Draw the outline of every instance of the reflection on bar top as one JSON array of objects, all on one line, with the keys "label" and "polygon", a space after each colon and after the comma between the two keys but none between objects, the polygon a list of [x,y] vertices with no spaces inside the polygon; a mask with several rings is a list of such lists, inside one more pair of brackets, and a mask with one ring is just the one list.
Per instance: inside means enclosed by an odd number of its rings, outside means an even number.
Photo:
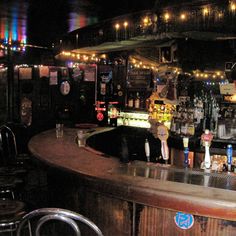
[{"label": "reflection on bar top", "polygon": [[215,172],[208,170],[200,170],[188,168],[180,168],[168,165],[160,164],[149,163],[145,163],[140,161],[135,161],[129,164],[124,164],[120,165],[117,169],[113,169],[109,171],[111,174],[122,175],[126,175],[136,177],[141,177],[167,181],[183,183],[197,185],[207,187],[219,188],[221,189],[236,190],[236,176],[234,173],[222,172]]}]

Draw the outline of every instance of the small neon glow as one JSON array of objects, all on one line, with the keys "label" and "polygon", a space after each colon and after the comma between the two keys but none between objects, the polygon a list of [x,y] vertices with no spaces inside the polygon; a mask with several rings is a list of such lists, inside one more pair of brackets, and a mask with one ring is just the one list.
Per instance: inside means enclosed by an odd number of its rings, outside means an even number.
[{"label": "small neon glow", "polygon": [[[27,17],[26,19],[27,13],[27,8],[26,4],[19,4],[19,2],[14,2],[16,3],[13,3],[9,6],[5,6],[4,3],[0,3],[0,40],[5,44],[9,44],[22,43],[26,44],[27,39],[26,32],[26,27]],[[4,11],[7,7],[8,11]]]},{"label": "small neon glow", "polygon": [[69,23],[69,31],[71,31],[75,30],[79,28],[85,27],[85,26],[97,23],[97,21],[98,21],[96,17],[93,17],[89,16],[82,12],[81,13],[71,12],[69,18],[70,18]]}]

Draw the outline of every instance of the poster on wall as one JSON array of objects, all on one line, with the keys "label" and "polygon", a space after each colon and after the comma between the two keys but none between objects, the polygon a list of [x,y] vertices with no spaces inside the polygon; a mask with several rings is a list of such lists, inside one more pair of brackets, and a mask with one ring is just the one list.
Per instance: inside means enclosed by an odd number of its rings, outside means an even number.
[{"label": "poster on wall", "polygon": [[67,79],[68,77],[68,68],[61,68],[61,78],[63,79]]},{"label": "poster on wall", "polygon": [[83,76],[83,69],[82,71],[79,67],[77,68],[73,68],[72,79],[73,77],[74,81],[78,81],[82,80]]},{"label": "poster on wall", "polygon": [[45,77],[49,77],[49,67],[47,66],[40,66],[39,69],[39,76],[40,78]]},{"label": "poster on wall", "polygon": [[20,110],[21,122],[26,125],[29,126],[31,125],[32,121],[32,101],[26,97],[23,97],[21,100],[20,106]]},{"label": "poster on wall", "polygon": [[49,80],[49,84],[52,85],[57,85],[58,83],[58,72],[56,71],[50,71]]},{"label": "poster on wall", "polygon": [[5,50],[1,49],[0,50],[0,58],[4,57],[5,55]]},{"label": "poster on wall", "polygon": [[152,71],[149,69],[141,69],[133,68],[135,69],[131,69],[128,73],[128,87],[133,88],[149,88],[152,78]]},{"label": "poster on wall", "polygon": [[19,69],[19,80],[31,80],[32,78],[32,68],[30,67],[22,67],[20,68]]},{"label": "poster on wall", "polygon": [[97,69],[96,65],[86,65],[84,69],[84,81],[95,82],[96,78],[96,76],[97,72],[96,74]]}]

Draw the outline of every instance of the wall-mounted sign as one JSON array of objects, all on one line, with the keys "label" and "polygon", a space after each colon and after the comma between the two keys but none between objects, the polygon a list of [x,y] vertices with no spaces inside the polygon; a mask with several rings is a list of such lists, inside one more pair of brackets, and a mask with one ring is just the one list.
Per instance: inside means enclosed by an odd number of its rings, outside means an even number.
[{"label": "wall-mounted sign", "polygon": [[128,73],[128,86],[132,88],[132,87],[137,88],[147,88],[151,85],[150,84],[152,78],[152,74],[151,70],[147,69],[131,69]]},{"label": "wall-mounted sign", "polygon": [[98,121],[102,121],[104,118],[104,116],[102,112],[98,112],[96,116]]},{"label": "wall-mounted sign", "polygon": [[223,95],[229,95],[236,94],[236,87],[234,83],[231,83],[227,84],[220,84],[220,93]]},{"label": "wall-mounted sign", "polygon": [[62,95],[68,95],[70,92],[71,87],[69,81],[65,80],[66,81],[62,81],[60,85],[60,91]]}]

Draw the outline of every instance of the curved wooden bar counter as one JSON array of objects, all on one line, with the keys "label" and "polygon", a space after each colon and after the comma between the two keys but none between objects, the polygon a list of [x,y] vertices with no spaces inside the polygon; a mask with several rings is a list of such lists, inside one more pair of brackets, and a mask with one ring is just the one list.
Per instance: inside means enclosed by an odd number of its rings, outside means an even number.
[{"label": "curved wooden bar counter", "polygon": [[[236,199],[236,192],[228,189],[235,189],[231,186],[236,186],[235,179],[230,180],[229,187],[219,188],[207,187],[204,181],[210,181],[204,176],[202,185],[185,183],[186,175],[192,173],[181,170],[176,171],[174,175],[178,172],[183,178],[180,178],[178,182],[174,182],[168,179],[169,167],[163,167],[154,163],[148,164],[144,162],[136,161],[130,164],[121,164],[118,158],[108,157],[99,152],[88,147],[79,148],[76,142],[76,135],[77,129],[73,129],[65,128],[63,138],[56,138],[55,130],[51,130],[43,132],[35,136],[30,140],[29,145],[30,152],[38,159],[49,166],[49,180],[53,197],[58,206],[72,209],[84,214],[93,220],[101,229],[105,235],[113,235],[117,236],[130,235],[210,235],[236,235]],[[194,223],[189,229],[182,229],[187,227],[188,223],[188,218],[178,222],[177,212],[185,212],[193,215]],[[106,131],[106,128],[96,128],[95,132],[91,134]],[[190,215],[185,215],[182,217],[187,217]]]}]

